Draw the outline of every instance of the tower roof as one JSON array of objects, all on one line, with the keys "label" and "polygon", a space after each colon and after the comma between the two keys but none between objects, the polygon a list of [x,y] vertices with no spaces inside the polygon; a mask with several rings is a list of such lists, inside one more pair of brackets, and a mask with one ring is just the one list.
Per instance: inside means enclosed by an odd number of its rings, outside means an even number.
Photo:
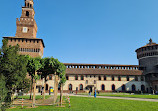
[{"label": "tower roof", "polygon": [[152,39],[150,37],[149,43],[148,43],[144,46],[143,47],[155,45],[156,45],[158,44],[154,43]]},{"label": "tower roof", "polygon": [[150,42],[145,45],[146,46],[139,47],[141,48],[136,49],[136,53],[139,49],[146,47],[155,46],[157,46],[158,44],[154,42],[153,41],[150,37],[149,41]]}]

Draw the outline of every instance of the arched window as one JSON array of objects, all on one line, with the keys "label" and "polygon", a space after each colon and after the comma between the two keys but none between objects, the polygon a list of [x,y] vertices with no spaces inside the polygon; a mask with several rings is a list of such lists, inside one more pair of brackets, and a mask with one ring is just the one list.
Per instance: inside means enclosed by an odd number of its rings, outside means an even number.
[{"label": "arched window", "polygon": [[112,91],[115,91],[115,85],[113,83],[112,87]]},{"label": "arched window", "polygon": [[29,11],[26,11],[26,16],[30,17],[29,16]]},{"label": "arched window", "polygon": [[101,80],[101,76],[99,76],[98,79]]},{"label": "arched window", "polygon": [[101,88],[104,92],[105,88],[105,85],[103,84],[102,83]]},{"label": "arched window", "polygon": [[68,90],[72,90],[72,84],[69,84],[69,86]]},{"label": "arched window", "polygon": [[44,90],[48,90],[48,84],[46,84],[46,89]]},{"label": "arched window", "polygon": [[143,85],[141,85],[141,91],[145,91],[145,86]]},{"label": "arched window", "polygon": [[123,83],[122,87],[122,91],[125,91],[126,89],[125,85]]},{"label": "arched window", "polygon": [[133,83],[132,87],[132,91],[136,91],[136,87]]},{"label": "arched window", "polygon": [[80,84],[80,90],[83,90],[83,86],[84,85]]}]

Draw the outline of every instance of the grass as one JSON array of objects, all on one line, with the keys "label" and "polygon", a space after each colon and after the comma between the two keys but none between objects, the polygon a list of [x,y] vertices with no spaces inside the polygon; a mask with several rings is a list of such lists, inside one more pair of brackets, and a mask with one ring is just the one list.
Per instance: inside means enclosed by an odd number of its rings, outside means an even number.
[{"label": "grass", "polygon": [[[99,93],[101,94],[97,94],[97,96],[105,96],[118,97],[124,97],[137,98],[143,98],[154,99],[158,99],[158,95],[154,95],[144,94],[132,94],[132,95],[128,93]],[[86,93],[81,93],[81,95],[89,95]],[[93,94],[92,93],[92,95],[93,95]]]},{"label": "grass", "polygon": [[[25,99],[29,99],[30,97],[30,95],[26,95],[28,96],[18,96],[18,99],[23,99],[21,98]],[[40,95],[36,95],[36,100],[41,99],[44,97]],[[51,97],[51,95],[47,95],[46,94],[45,99],[49,99],[47,98]]]},{"label": "grass", "polygon": [[99,98],[81,97],[70,97],[71,105],[70,109],[67,102],[66,107],[62,108],[53,106],[40,106],[37,108],[27,109],[29,108],[24,107],[24,109],[22,109],[19,107],[15,109],[9,109],[6,111],[40,111],[53,111],[51,110],[66,111],[68,110],[73,111],[139,111],[158,111],[158,107],[157,102],[137,101],[127,100],[123,100],[109,99]]}]

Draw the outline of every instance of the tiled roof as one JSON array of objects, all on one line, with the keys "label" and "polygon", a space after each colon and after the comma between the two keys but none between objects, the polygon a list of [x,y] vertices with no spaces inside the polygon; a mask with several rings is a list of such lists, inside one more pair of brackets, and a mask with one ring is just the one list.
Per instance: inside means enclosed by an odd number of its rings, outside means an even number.
[{"label": "tiled roof", "polygon": [[102,74],[107,75],[142,75],[142,71],[138,70],[128,70],[114,69],[109,69],[111,70],[107,69],[92,69],[78,68],[67,68],[66,70],[66,74],[82,74],[89,75],[87,74],[98,75],[100,74],[101,76]]}]

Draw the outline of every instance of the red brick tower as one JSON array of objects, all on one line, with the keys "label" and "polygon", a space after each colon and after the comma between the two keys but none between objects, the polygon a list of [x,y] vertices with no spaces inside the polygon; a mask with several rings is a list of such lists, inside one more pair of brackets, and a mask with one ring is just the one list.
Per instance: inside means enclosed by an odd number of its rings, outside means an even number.
[{"label": "red brick tower", "polygon": [[17,28],[15,37],[4,37],[2,38],[7,38],[8,40],[8,45],[15,45],[19,44],[20,48],[19,46],[19,53],[23,55],[30,55],[32,57],[43,57],[43,50],[45,46],[44,47],[44,43],[42,39],[40,39],[36,38],[37,29],[37,25],[35,20],[34,18],[35,12],[33,7],[34,3],[33,0],[25,0],[25,5],[26,6],[22,7],[22,13],[20,18],[21,19],[17,18],[16,23]]}]

